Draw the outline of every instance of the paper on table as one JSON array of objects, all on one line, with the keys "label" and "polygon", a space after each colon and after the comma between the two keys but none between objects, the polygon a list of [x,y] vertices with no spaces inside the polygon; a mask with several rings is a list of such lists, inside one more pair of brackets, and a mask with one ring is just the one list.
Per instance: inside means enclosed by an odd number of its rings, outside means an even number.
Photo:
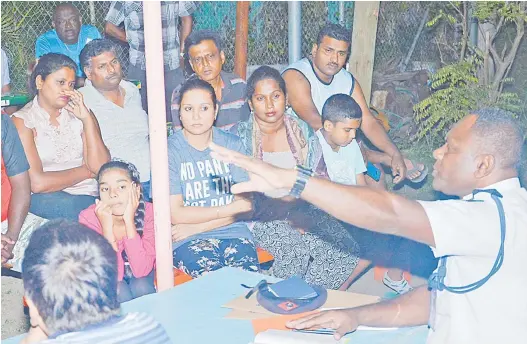
[{"label": "paper on table", "polygon": [[307,312],[298,314],[290,315],[285,315],[275,316],[258,319],[253,319],[252,323],[255,334],[269,330],[279,330],[286,331],[291,329],[286,327],[286,322],[293,320],[303,317],[316,312],[315,310],[311,312]]},{"label": "paper on table", "polygon": [[333,336],[314,334],[295,332],[289,331],[271,330],[267,330],[269,331],[262,332],[256,335],[255,339],[253,344],[322,344],[349,343],[350,341],[349,339],[343,338],[339,341],[335,340]]},{"label": "paper on table", "polygon": [[[332,290],[328,290],[328,297],[326,302],[322,307],[322,309],[335,308],[349,308],[361,306],[367,304],[375,303],[380,301],[380,297],[363,294]],[[251,315],[253,313],[267,314],[269,316],[277,315],[269,311],[262,307],[258,302],[255,293],[249,299],[245,299],[244,295],[230,301],[221,307],[228,308],[237,310],[251,312],[245,314],[243,319],[254,319]]]},{"label": "paper on table", "polygon": [[374,327],[364,326],[360,325],[362,326],[358,326],[357,331],[388,331],[400,329],[396,327]]}]

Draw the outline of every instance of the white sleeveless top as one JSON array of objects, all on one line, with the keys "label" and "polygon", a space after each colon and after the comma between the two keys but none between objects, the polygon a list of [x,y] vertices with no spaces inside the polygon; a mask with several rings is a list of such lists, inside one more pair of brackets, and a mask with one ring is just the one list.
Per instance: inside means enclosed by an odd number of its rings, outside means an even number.
[{"label": "white sleeveless top", "polygon": [[287,67],[284,72],[291,69],[296,70],[303,74],[309,82],[311,87],[311,97],[319,113],[321,115],[323,106],[328,98],[335,94],[341,93],[351,95],[354,89],[354,84],[355,82],[352,74],[343,68],[334,76],[330,83],[326,83],[318,78],[313,68],[312,63],[308,58],[304,58]]},{"label": "white sleeveless top", "polygon": [[[42,163],[43,171],[60,171],[78,167],[83,164],[83,144],[81,135],[83,131],[83,126],[82,122],[67,110],[62,109],[58,118],[59,127],[52,126],[50,122],[50,115],[42,108],[38,105],[37,96],[32,101],[27,104],[20,110],[12,115],[23,120],[26,127],[33,130],[36,148]],[[98,193],[97,183],[95,179],[89,178],[63,190],[61,190],[74,195],[89,195],[96,196]]]}]

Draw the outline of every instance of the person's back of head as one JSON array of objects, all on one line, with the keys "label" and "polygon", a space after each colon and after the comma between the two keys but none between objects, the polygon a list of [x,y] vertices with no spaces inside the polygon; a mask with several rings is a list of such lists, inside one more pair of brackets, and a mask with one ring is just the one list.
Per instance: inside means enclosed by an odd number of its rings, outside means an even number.
[{"label": "person's back of head", "polygon": [[356,101],[350,96],[345,94],[335,94],[328,98],[324,104],[322,111],[322,124],[326,121],[330,121],[334,123],[343,121],[347,119],[362,119],[362,111],[360,107]]},{"label": "person's back of head", "polygon": [[89,325],[99,323],[120,314],[120,306],[117,297],[117,258],[114,250],[103,236],[76,222],[64,220],[55,220],[47,223],[34,232],[25,251],[25,257],[22,264],[22,275],[25,293],[30,309],[32,326],[40,326],[45,333],[49,335],[58,332],[72,332]]}]

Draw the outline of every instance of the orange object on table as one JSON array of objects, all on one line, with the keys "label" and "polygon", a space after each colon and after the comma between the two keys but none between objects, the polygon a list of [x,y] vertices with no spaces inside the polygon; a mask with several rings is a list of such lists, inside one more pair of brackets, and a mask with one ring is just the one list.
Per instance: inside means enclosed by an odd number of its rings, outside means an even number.
[{"label": "orange object on table", "polygon": [[276,330],[291,330],[285,326],[287,322],[293,320],[318,312],[319,311],[309,311],[311,312],[298,313],[300,314],[282,315],[259,319],[253,319],[252,323],[255,335],[261,332],[263,332],[271,329]]},{"label": "orange object on table", "polygon": [[274,258],[270,253],[265,250],[261,248],[257,247],[257,251],[258,259],[260,264],[266,263],[274,260]]},{"label": "orange object on table", "polygon": [[[193,279],[192,277],[179,269],[175,268],[173,269],[174,279],[174,286],[176,286],[187,282]],[[154,284],[157,289],[157,272],[156,270],[156,275],[154,280]]]}]

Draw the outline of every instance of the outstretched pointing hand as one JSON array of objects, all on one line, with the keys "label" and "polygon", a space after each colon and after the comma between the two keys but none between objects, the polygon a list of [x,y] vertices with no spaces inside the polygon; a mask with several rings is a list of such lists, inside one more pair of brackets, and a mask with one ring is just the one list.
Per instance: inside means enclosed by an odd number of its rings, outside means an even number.
[{"label": "outstretched pointing hand", "polygon": [[238,152],[211,143],[209,147],[212,151],[211,156],[216,159],[227,163],[231,163],[247,171],[250,177],[249,181],[235,184],[230,191],[234,194],[249,192],[261,192],[261,193],[273,191],[279,189],[291,189],[296,179],[297,171],[279,168],[254,158],[246,156]]}]

